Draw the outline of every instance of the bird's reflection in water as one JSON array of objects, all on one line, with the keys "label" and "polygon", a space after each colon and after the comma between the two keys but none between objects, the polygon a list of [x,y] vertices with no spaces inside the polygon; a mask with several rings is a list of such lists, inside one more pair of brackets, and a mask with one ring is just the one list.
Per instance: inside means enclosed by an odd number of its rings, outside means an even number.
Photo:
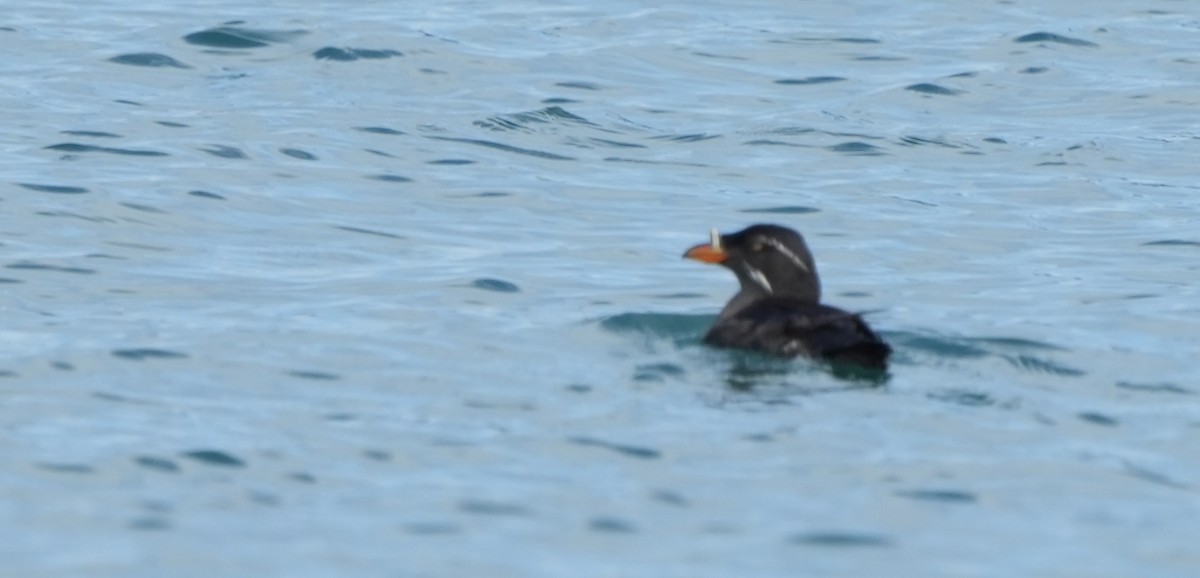
[{"label": "bird's reflection in water", "polygon": [[[785,359],[753,352],[733,351],[725,354],[725,382],[729,389],[738,392],[749,392],[766,387],[781,387],[807,394],[840,392],[885,387],[890,375],[887,371],[853,364],[822,363],[809,360]],[[822,373],[836,377],[836,384],[824,379],[812,380],[821,384],[800,385],[806,375],[816,376]]]}]

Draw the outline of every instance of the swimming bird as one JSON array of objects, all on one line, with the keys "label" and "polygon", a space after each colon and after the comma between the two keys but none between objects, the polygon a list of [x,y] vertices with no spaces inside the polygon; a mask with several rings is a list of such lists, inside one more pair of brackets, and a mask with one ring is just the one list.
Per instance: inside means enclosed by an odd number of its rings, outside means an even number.
[{"label": "swimming bird", "polygon": [[709,242],[696,245],[686,251],[683,257],[726,267],[735,273],[741,288],[725,306],[703,340],[713,346],[755,350],[786,357],[805,356],[839,365],[848,364],[874,370],[886,370],[891,348],[872,331],[860,315],[820,303],[821,287],[814,259],[802,235],[794,230],[780,225],[756,224],[736,233],[721,235],[713,228]]}]

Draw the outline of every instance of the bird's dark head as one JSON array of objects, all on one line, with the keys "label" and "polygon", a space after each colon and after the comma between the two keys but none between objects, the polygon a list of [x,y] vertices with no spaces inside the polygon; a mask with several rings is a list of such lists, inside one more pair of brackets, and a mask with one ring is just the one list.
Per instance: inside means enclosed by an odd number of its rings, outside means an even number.
[{"label": "bird's dark head", "polygon": [[714,228],[709,242],[697,245],[685,252],[684,257],[724,266],[734,272],[740,283],[742,291],[750,294],[788,296],[816,303],[820,298],[820,283],[813,257],[800,233],[781,225],[757,224],[735,233],[721,235]]}]

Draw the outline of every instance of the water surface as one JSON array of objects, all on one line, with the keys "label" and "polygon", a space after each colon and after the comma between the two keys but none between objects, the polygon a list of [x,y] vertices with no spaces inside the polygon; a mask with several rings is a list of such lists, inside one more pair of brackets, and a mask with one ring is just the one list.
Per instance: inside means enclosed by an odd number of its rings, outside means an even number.
[{"label": "water surface", "polygon": [[[995,3],[956,10],[932,1],[883,5],[855,2],[782,4],[612,2],[594,7],[535,2],[368,3],[306,7],[48,2],[9,12],[0,23],[5,89],[0,96],[0,286],[3,290],[0,371],[5,575],[575,576],[1194,575],[1200,522],[1198,306],[1197,20],[1178,3]],[[731,231],[757,221],[800,228],[817,256],[829,303],[864,312],[897,351],[889,379],[881,384],[842,379],[818,365],[708,350],[698,340],[735,285],[728,273],[678,258],[713,226]]]}]

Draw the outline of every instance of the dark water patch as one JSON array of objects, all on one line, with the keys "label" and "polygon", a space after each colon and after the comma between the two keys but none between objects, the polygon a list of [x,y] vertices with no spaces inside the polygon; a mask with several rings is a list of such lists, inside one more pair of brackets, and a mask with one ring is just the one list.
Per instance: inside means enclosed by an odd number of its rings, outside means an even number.
[{"label": "dark water patch", "polygon": [[496,142],[479,139],[448,137],[429,135],[425,138],[476,145],[512,153],[539,158],[551,160],[560,160],[567,161],[576,159],[572,157],[536,150],[523,148]]},{"label": "dark water patch", "polygon": [[672,161],[660,161],[622,157],[607,157],[603,159],[606,162],[616,162],[651,165],[688,167],[698,167],[705,168],[709,166],[702,163],[695,163]]},{"label": "dark water patch", "polygon": [[388,462],[392,460],[392,455],[390,452],[383,450],[368,449],[363,451],[362,454],[365,458],[375,461],[382,462]]},{"label": "dark water patch", "polygon": [[693,133],[695,134],[673,135],[663,135],[651,137],[654,140],[668,140],[678,142],[686,142],[688,143],[721,138],[723,135],[718,135],[702,133]]},{"label": "dark water patch", "polygon": [[60,194],[82,194],[87,193],[90,191],[83,187],[60,185],[52,185],[29,183],[15,183],[19,186],[33,191]]},{"label": "dark water patch", "polygon": [[166,211],[152,206],[137,203],[121,202],[119,205],[142,212],[158,214],[170,214]]},{"label": "dark water patch", "polygon": [[1099,46],[1092,42],[1080,39],[1047,32],[1035,32],[1018,37],[1013,41],[1019,43],[1058,43],[1072,46],[1093,47]]},{"label": "dark water patch", "polygon": [[971,344],[969,339],[956,339],[937,336],[924,336],[900,333],[888,335],[893,339],[893,345],[899,345],[906,349],[913,349],[933,354],[939,357],[956,358],[981,358],[989,355],[989,351]]},{"label": "dark water patch", "polygon": [[889,537],[877,534],[873,534],[846,532],[811,532],[794,535],[790,542],[803,545],[840,548],[845,547],[887,547],[894,544]]},{"label": "dark water patch", "polygon": [[801,136],[816,133],[820,133],[837,136],[849,136],[847,135],[837,135],[824,131],[819,131],[813,128],[807,127],[788,126],[766,131],[769,134],[788,136]]},{"label": "dark water patch", "polygon": [[845,81],[845,78],[836,76],[811,76],[806,78],[796,79],[781,79],[773,81],[775,84],[786,85],[807,85],[824,84]]},{"label": "dark water patch", "polygon": [[19,375],[17,372],[9,370],[0,370],[0,378],[18,377]]},{"label": "dark water patch", "polygon": [[366,127],[354,127],[354,130],[370,133],[397,136],[406,134],[404,132],[386,127],[372,126],[368,126]]},{"label": "dark water patch", "polygon": [[1160,392],[1178,394],[1191,394],[1195,392],[1175,384],[1163,382],[1159,383],[1139,383],[1120,381],[1115,384],[1118,388],[1144,392]]},{"label": "dark water patch", "polygon": [[206,191],[198,190],[193,190],[186,193],[193,196],[209,199],[218,200],[227,200],[224,196],[214,193]]},{"label": "dark water patch", "polygon": [[182,456],[202,463],[207,465],[223,467],[238,468],[245,467],[246,463],[242,460],[228,453],[217,450],[192,450],[194,451],[182,452]]},{"label": "dark water patch", "polygon": [[615,443],[588,437],[573,437],[566,440],[577,445],[599,447],[609,449],[626,456],[641,459],[657,459],[661,457],[660,451],[649,448],[627,445]]},{"label": "dark water patch", "polygon": [[1180,246],[1195,247],[1200,246],[1200,241],[1196,241],[1176,239],[1164,239],[1166,240],[1161,240],[1142,243],[1143,246]]},{"label": "dark water patch", "polygon": [[201,147],[199,150],[217,157],[229,159],[247,159],[248,157],[243,151],[236,147],[225,145],[213,144],[207,148]]},{"label": "dark water patch", "polygon": [[928,393],[926,397],[933,400],[951,403],[968,407],[983,407],[995,405],[996,401],[990,396],[984,393],[960,389],[946,389]]},{"label": "dark water patch", "polygon": [[494,198],[507,197],[512,196],[512,193],[493,191],[485,191],[473,195],[474,197],[485,198]]},{"label": "dark water patch", "polygon": [[139,399],[123,395],[100,391],[96,391],[91,394],[95,398],[105,401],[138,405],[157,405],[153,402]]},{"label": "dark water patch", "polygon": [[653,491],[650,495],[651,499],[664,504],[684,508],[692,506],[690,501],[680,493],[672,490],[661,489]]},{"label": "dark water patch", "polygon": [[[1124,300],[1136,300],[1157,298],[1164,296],[1160,294],[1148,293],[1137,293],[1133,294],[1129,294],[1118,296],[1117,299]],[[1085,300],[1080,301],[1084,303],[1092,303],[1098,301],[1096,300],[1085,299]]]},{"label": "dark water patch", "polygon": [[910,85],[904,89],[911,91],[931,95],[951,96],[960,94],[965,91],[953,89],[932,83],[919,83]]},{"label": "dark water patch", "polygon": [[260,490],[249,490],[246,495],[248,500],[252,503],[264,506],[276,507],[282,504],[282,499],[276,494]]},{"label": "dark water patch", "polygon": [[775,39],[768,41],[771,43],[790,44],[800,42],[808,43],[812,42],[821,43],[829,42],[853,44],[880,44],[881,40],[863,37],[838,37],[834,38],[822,37],[798,37],[791,39]]},{"label": "dark water patch", "polygon": [[115,99],[113,102],[115,103],[141,107],[144,106],[142,103],[128,100],[124,99]]},{"label": "dark water patch", "polygon": [[95,270],[86,268],[57,266],[33,262],[19,262],[4,266],[9,269],[49,271],[78,274],[96,274]]},{"label": "dark water patch", "polygon": [[323,415],[323,418],[328,421],[335,422],[349,422],[357,420],[359,418],[356,414],[344,412],[336,412]]},{"label": "dark water patch", "polygon": [[947,148],[957,149],[962,147],[944,141],[914,136],[905,136],[900,139],[900,143],[907,145],[921,146],[922,145],[935,145]]},{"label": "dark water patch", "polygon": [[118,358],[136,361],[142,361],[154,359],[177,359],[188,358],[187,354],[168,350],[149,348],[133,348],[131,349],[118,349],[111,352],[113,356]]},{"label": "dark water patch", "polygon": [[175,510],[172,504],[169,502],[158,500],[143,500],[140,505],[145,511],[157,513],[169,513]]},{"label": "dark water patch", "polygon": [[460,529],[458,525],[450,522],[414,522],[403,525],[403,530],[410,534],[431,536],[438,535],[448,535],[460,533]]},{"label": "dark water patch", "polygon": [[1082,420],[1097,425],[1112,427],[1119,425],[1119,421],[1112,417],[1096,412],[1082,412],[1076,415]]},{"label": "dark water patch", "polygon": [[597,91],[601,90],[600,86],[594,83],[578,81],[570,81],[564,82],[555,83],[555,86],[574,89]]},{"label": "dark water patch", "polygon": [[682,377],[686,372],[681,366],[671,363],[639,364],[635,369],[634,380],[640,382],[661,382],[668,378],[675,378]]},{"label": "dark water patch", "polygon": [[284,374],[299,378],[322,381],[330,381],[339,380],[341,377],[337,374],[318,371],[295,370],[291,371],[286,371]]},{"label": "dark water patch", "polygon": [[60,132],[67,135],[97,138],[120,138],[123,136],[113,133],[97,131],[79,130],[65,130]]},{"label": "dark water patch", "polygon": [[229,49],[244,49],[265,47],[275,43],[287,42],[307,33],[299,30],[285,31],[278,31],[244,28],[237,26],[220,26],[189,34],[183,37],[184,41],[190,44],[214,48]]},{"label": "dark water patch", "polygon": [[568,391],[575,393],[584,394],[589,393],[594,390],[593,386],[586,384],[580,384],[576,383],[574,384],[569,384],[564,388]]},{"label": "dark water patch", "polygon": [[387,158],[395,158],[394,155],[375,149],[362,149],[366,152],[379,156]]},{"label": "dark water patch", "polygon": [[467,399],[462,402],[465,407],[480,409],[496,409],[505,410],[536,411],[538,408],[536,403],[525,401],[512,401],[504,400],[500,401],[476,399]]},{"label": "dark water patch", "polygon": [[1043,73],[1049,70],[1047,67],[1038,67],[1027,67],[1019,71],[1019,73],[1026,74],[1038,74]]},{"label": "dark water patch", "polygon": [[314,52],[313,57],[318,60],[329,60],[347,62],[361,59],[370,60],[377,60],[403,56],[402,52],[390,49],[368,49],[356,48],[324,47]]},{"label": "dark water patch", "polygon": [[389,174],[381,174],[379,175],[371,175],[365,178],[391,183],[404,183],[413,182],[413,179],[405,176]]},{"label": "dark water patch", "polygon": [[72,371],[75,369],[74,365],[68,362],[59,360],[50,362],[50,367],[51,367],[57,370],[66,371]]},{"label": "dark water patch", "polygon": [[177,463],[170,459],[152,456],[139,456],[134,459],[135,463],[147,469],[161,472],[174,473],[180,471],[180,467]]},{"label": "dark water patch", "polygon": [[870,144],[858,141],[849,141],[842,143],[826,147],[829,151],[859,156],[877,156],[885,154],[880,148]]},{"label": "dark water patch", "polygon": [[783,141],[768,139],[754,139],[742,143],[748,146],[781,146],[802,147],[811,148],[810,145],[804,145]]},{"label": "dark water patch", "polygon": [[970,492],[955,490],[906,490],[894,492],[898,496],[917,500],[947,503],[973,503],[977,501],[976,495]]},{"label": "dark water patch", "polygon": [[690,54],[701,57],[727,60],[734,61],[748,61],[750,59],[738,56],[719,54],[701,51],[694,51]]},{"label": "dark water patch", "polygon": [[489,291],[505,293],[513,293],[521,291],[516,284],[506,281],[492,278],[481,278],[474,280],[471,284],[472,287]]},{"label": "dark water patch", "polygon": [[546,124],[558,124],[563,123],[580,125],[597,126],[586,119],[570,112],[559,106],[552,106],[539,110],[512,114],[493,116],[481,121],[474,121],[474,125],[479,127],[497,131],[508,130],[529,130],[533,125]]},{"label": "dark water patch", "polygon": [[1067,377],[1075,377],[1085,375],[1087,372],[1051,361],[1028,355],[1019,355],[1015,356],[1001,356],[1007,361],[1015,367],[1032,372],[1043,373]]},{"label": "dark water patch", "polygon": [[130,521],[129,528],[133,530],[146,531],[162,531],[171,529],[171,525],[168,519],[160,517],[142,517]]},{"label": "dark water patch", "polygon": [[108,61],[120,64],[127,65],[149,67],[170,67],[184,69],[190,69],[191,67],[169,56],[158,53],[132,53],[111,57]]},{"label": "dark water patch", "polygon": [[58,473],[79,474],[91,474],[96,470],[91,466],[86,464],[70,463],[44,462],[36,464],[39,468],[49,471]]},{"label": "dark water patch", "polygon": [[579,100],[567,98],[557,97],[550,98],[542,99],[541,103],[544,104],[560,105],[567,104],[574,104],[580,102]]},{"label": "dark water patch", "polygon": [[172,128],[190,128],[190,125],[182,123],[170,121],[154,121],[159,125]]},{"label": "dark water patch", "polygon": [[449,166],[458,166],[476,164],[476,161],[467,159],[439,159],[437,160],[427,161],[427,164]]},{"label": "dark water patch", "polygon": [[820,362],[819,366],[828,370],[829,374],[845,383],[836,387],[813,388],[805,388],[804,393],[809,394],[821,394],[836,393],[878,388],[886,386],[891,377],[886,368],[869,367],[849,362],[834,362],[830,363]]},{"label": "dark water patch", "polygon": [[902,57],[875,55],[867,55],[865,56],[856,57],[852,60],[866,62],[895,62],[906,61],[909,59]]},{"label": "dark water patch", "polygon": [[685,292],[677,292],[675,293],[661,294],[653,295],[653,299],[663,299],[668,300],[687,299],[706,298],[709,296],[703,293]]},{"label": "dark water patch", "polygon": [[667,339],[678,344],[698,342],[716,317],[712,315],[696,315],[661,313],[625,313],[603,319],[600,323],[601,328],[614,333],[635,334],[654,339]]},{"label": "dark water patch", "polygon": [[280,148],[279,151],[287,156],[301,160],[317,160],[317,156],[304,150],[293,148]]},{"label": "dark water patch", "polygon": [[289,472],[286,477],[291,480],[301,483],[310,484],[316,483],[316,477],[307,472]]},{"label": "dark water patch", "polygon": [[336,229],[357,233],[401,240],[406,239],[403,236],[391,233],[370,229],[350,226],[334,225],[333,227]]},{"label": "dark water patch", "polygon": [[977,72],[968,71],[968,72],[957,73],[948,76],[945,78],[973,78],[979,75]]},{"label": "dark water patch", "polygon": [[1170,488],[1190,490],[1191,485],[1175,480],[1164,474],[1132,464],[1126,461],[1124,464],[1125,472],[1136,478]]},{"label": "dark water patch", "polygon": [[963,340],[1003,349],[1019,351],[1031,350],[1052,351],[1066,351],[1066,348],[1052,344],[1023,338],[1001,337],[978,337],[974,338],[962,338]]},{"label": "dark water patch", "polygon": [[1008,144],[1006,140],[1002,138],[996,137],[989,137],[982,139],[985,142],[996,144]]},{"label": "dark water patch", "polygon": [[459,502],[458,507],[460,511],[471,514],[494,516],[505,516],[526,517],[532,515],[529,509],[519,505],[485,500],[464,500]]},{"label": "dark water patch", "polygon": [[818,208],[803,206],[780,206],[776,207],[768,207],[743,209],[739,212],[746,213],[784,214],[806,214],[820,212]]},{"label": "dark water patch", "polygon": [[595,517],[588,521],[588,529],[592,531],[607,533],[627,534],[636,532],[636,527],[631,523],[627,521],[612,517]]},{"label": "dark water patch", "polygon": [[18,279],[4,277],[0,277],[0,284],[12,284],[23,283],[23,281]]},{"label": "dark water patch", "polygon": [[613,148],[648,148],[644,145],[639,144],[598,138],[588,138],[587,141],[591,143]]},{"label": "dark water patch", "polygon": [[86,153],[95,152],[128,156],[158,157],[169,156],[169,154],[161,151],[107,147],[75,143],[62,143],[45,147],[46,149],[51,150],[74,153]]}]

